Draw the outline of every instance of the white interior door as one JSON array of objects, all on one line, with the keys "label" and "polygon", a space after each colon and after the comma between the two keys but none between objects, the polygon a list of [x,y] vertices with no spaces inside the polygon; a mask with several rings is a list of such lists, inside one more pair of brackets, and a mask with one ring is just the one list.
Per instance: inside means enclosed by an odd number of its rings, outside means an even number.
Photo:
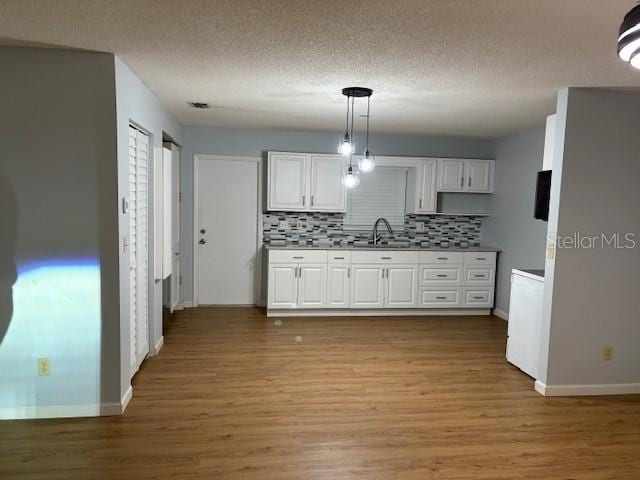
[{"label": "white interior door", "polygon": [[149,278],[148,245],[149,238],[148,227],[149,138],[147,134],[131,126],[129,132],[129,221],[130,225],[129,240],[130,296],[131,371],[131,375],[135,374],[149,351],[148,324],[148,286]]},{"label": "white interior door", "polygon": [[179,149],[176,145],[172,145],[172,159],[171,163],[172,173],[171,177],[172,181],[171,199],[172,211],[172,267],[170,295],[171,300],[170,305],[170,310],[173,311],[180,302],[181,292],[180,238],[180,204],[181,200],[180,195],[180,153]]},{"label": "white interior door", "polygon": [[258,195],[259,159],[223,158],[217,157],[213,159],[203,156],[196,158],[196,215],[195,229],[196,251],[194,257],[196,303],[206,305],[254,305],[259,300],[256,279],[259,272],[258,251]]}]

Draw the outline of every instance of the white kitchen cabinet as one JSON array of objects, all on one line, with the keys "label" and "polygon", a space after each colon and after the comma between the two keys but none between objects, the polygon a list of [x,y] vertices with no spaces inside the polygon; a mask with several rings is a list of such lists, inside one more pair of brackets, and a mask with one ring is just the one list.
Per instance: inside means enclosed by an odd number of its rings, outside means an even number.
[{"label": "white kitchen cabinet", "polygon": [[350,285],[351,269],[350,264],[341,263],[333,264],[328,264],[327,279],[327,307],[332,308],[349,308],[351,292]]},{"label": "white kitchen cabinet", "polygon": [[268,159],[268,209],[279,211],[300,211],[306,209],[307,195],[307,155],[294,153],[270,153]]},{"label": "white kitchen cabinet", "polygon": [[351,297],[351,308],[382,308],[384,305],[384,277],[385,269],[384,265],[378,264],[358,264],[352,266]]},{"label": "white kitchen cabinet", "polygon": [[465,168],[465,174],[466,178],[465,191],[475,193],[487,193],[493,191],[492,178],[492,166],[493,162],[488,160],[467,160]]},{"label": "white kitchen cabinet", "polygon": [[325,296],[327,264],[301,264],[298,268],[298,293],[297,304],[298,308],[321,308],[325,306]]},{"label": "white kitchen cabinet", "polygon": [[298,264],[276,264],[274,265],[269,265],[268,278],[268,304],[269,308],[276,308],[289,309],[296,308],[298,295],[298,281],[297,274]]},{"label": "white kitchen cabinet", "polygon": [[310,200],[309,209],[313,211],[329,211],[333,212],[344,211],[346,208],[346,201],[345,188],[341,181],[345,170],[345,157],[336,155],[312,155],[310,158]]},{"label": "white kitchen cabinet", "polygon": [[493,193],[494,160],[458,159],[438,159],[437,170],[437,191],[442,192]]},{"label": "white kitchen cabinet", "polygon": [[416,204],[414,208],[414,213],[432,213],[436,212],[437,193],[436,188],[436,183],[437,161],[432,159],[427,160],[422,160],[417,170],[416,199]]},{"label": "white kitchen cabinet", "polygon": [[416,265],[391,265],[386,267],[385,280],[385,307],[390,308],[413,308],[417,307],[417,277],[418,269]]},{"label": "white kitchen cabinet", "polygon": [[438,181],[437,184],[438,191],[455,192],[460,192],[464,190],[464,178],[465,160],[450,159],[438,159],[437,166]]},{"label": "white kitchen cabinet", "polygon": [[268,152],[267,210],[274,211],[311,211],[342,212],[346,211],[346,199],[345,188],[342,182],[345,165],[344,157],[336,155],[329,155],[298,153]]}]

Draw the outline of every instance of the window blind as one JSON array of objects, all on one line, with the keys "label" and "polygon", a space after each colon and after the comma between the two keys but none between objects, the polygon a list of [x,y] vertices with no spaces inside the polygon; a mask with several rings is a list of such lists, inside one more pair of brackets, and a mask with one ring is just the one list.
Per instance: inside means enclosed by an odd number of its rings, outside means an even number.
[{"label": "window blind", "polygon": [[407,174],[409,169],[402,167],[394,167],[384,166],[377,167],[371,172],[360,174],[360,184],[354,188],[349,190],[347,194],[347,212],[345,216],[345,228],[355,229],[364,227],[371,228],[378,217],[385,217],[392,226],[403,226],[405,217]]}]

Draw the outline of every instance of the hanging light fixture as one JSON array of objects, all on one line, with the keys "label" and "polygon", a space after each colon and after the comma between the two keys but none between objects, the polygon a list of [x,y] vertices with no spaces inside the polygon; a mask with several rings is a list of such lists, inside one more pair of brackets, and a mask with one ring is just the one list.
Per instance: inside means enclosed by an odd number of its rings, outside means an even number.
[{"label": "hanging light fixture", "polygon": [[619,30],[618,47],[618,56],[624,61],[629,63],[634,67],[640,69],[640,2],[626,14]]},{"label": "hanging light fixture", "polygon": [[359,158],[358,167],[360,171],[364,172],[368,172],[372,171],[375,167],[375,160],[373,155],[369,150],[368,141],[369,143],[369,129],[370,107],[370,100],[371,94],[367,98],[367,104],[366,127],[366,148],[365,152],[363,156]]},{"label": "hanging light fixture", "polygon": [[338,149],[339,153],[349,157],[348,166],[343,178],[343,184],[348,188],[353,188],[359,184],[359,169],[354,167],[353,162],[353,157],[355,150],[355,145],[353,132],[354,128],[354,102],[355,98],[368,97],[366,151],[362,159],[358,162],[363,172],[371,171],[374,165],[372,156],[368,149],[369,125],[369,119],[370,105],[369,100],[373,92],[371,89],[363,87],[349,87],[342,90],[342,94],[347,97],[347,106],[346,129],[345,136],[339,144]]}]

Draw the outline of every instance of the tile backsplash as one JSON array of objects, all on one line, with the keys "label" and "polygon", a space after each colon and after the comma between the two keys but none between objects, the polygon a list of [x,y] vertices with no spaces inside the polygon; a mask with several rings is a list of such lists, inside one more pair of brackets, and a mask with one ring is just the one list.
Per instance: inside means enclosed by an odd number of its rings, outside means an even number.
[{"label": "tile backsplash", "polygon": [[[304,245],[317,246],[348,245],[365,246],[372,243],[371,232],[373,226],[365,230],[344,229],[344,213],[270,212],[263,214],[263,240],[265,244],[278,245]],[[482,220],[482,216],[460,216],[407,214],[405,218],[404,228],[394,227],[394,235],[389,235],[383,227],[378,230],[383,235],[380,244],[430,247],[441,246],[462,247],[479,245]],[[419,228],[421,222],[423,229]]]}]

